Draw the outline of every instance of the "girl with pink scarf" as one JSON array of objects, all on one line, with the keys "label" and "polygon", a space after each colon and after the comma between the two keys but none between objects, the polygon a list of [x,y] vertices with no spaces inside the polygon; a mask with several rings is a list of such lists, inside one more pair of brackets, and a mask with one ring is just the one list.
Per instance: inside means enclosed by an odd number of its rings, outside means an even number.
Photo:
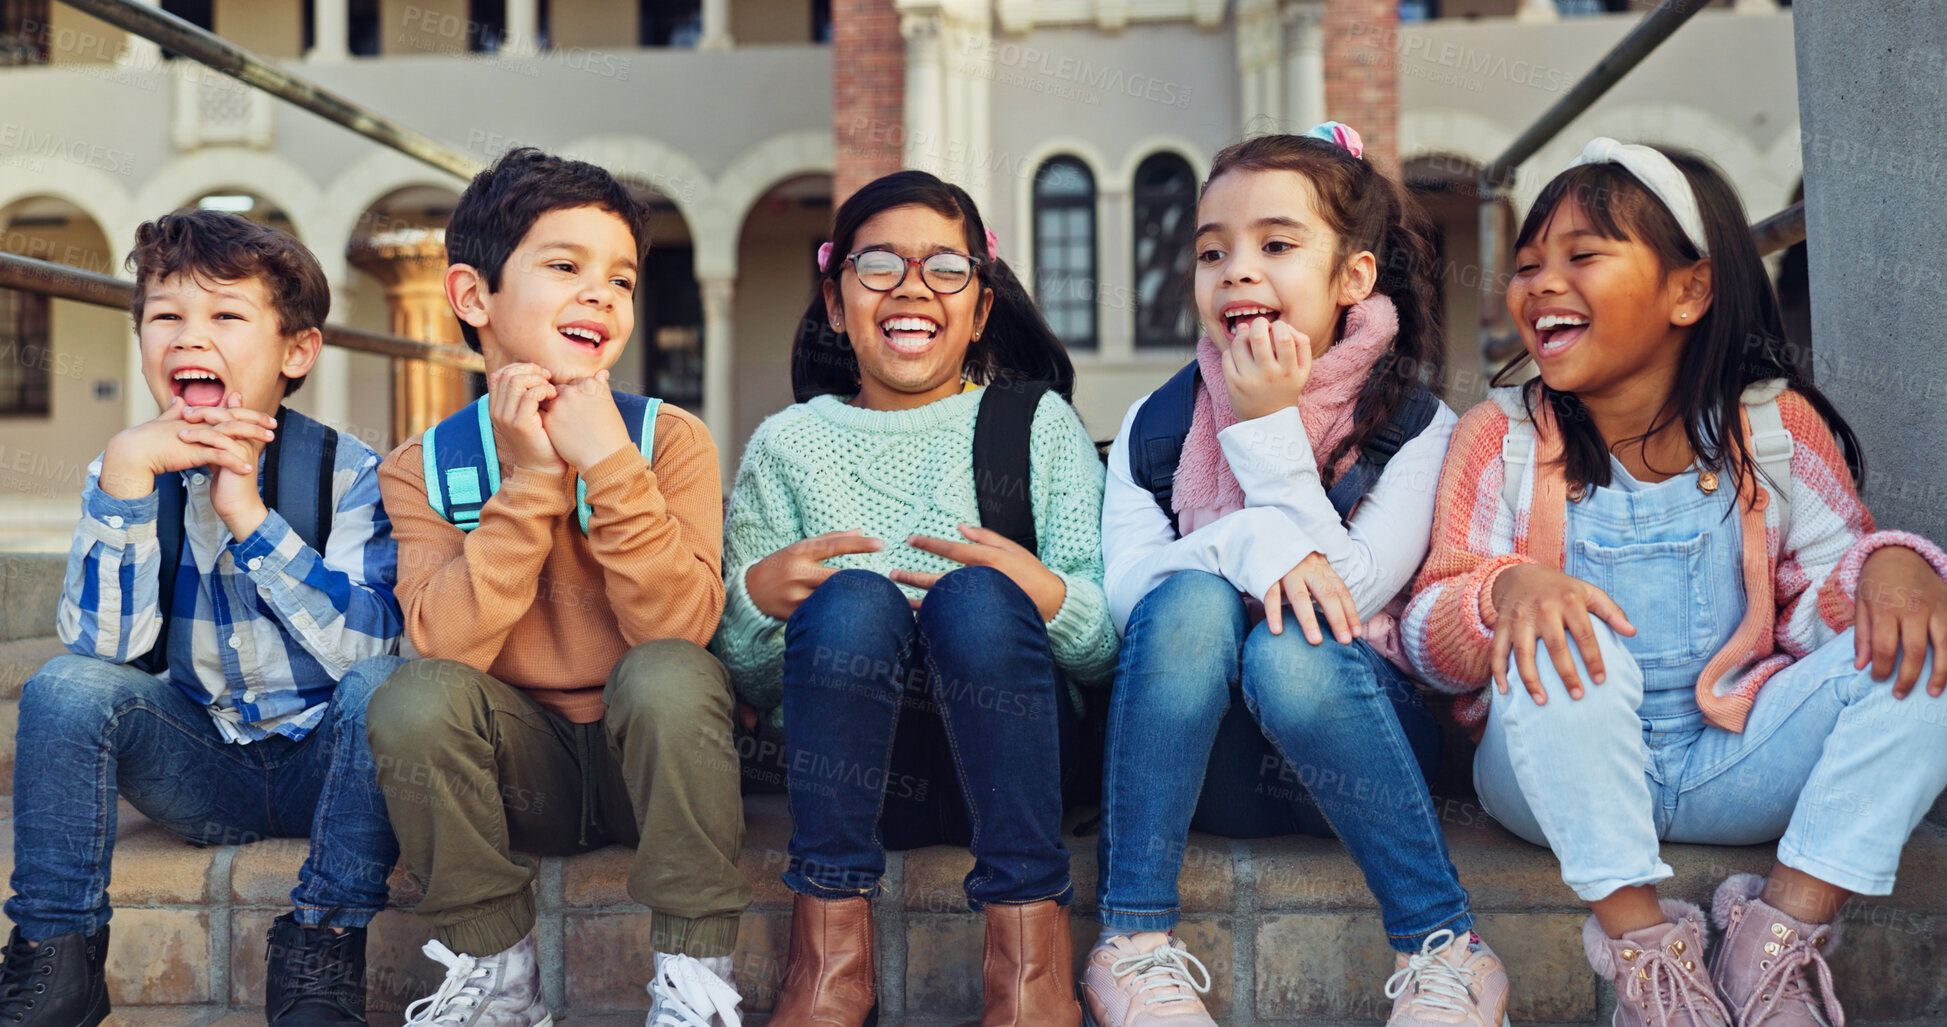
[{"label": "girl with pink scarf", "polygon": [[[1237,838],[1301,832],[1343,838],[1378,901],[1398,969],[1387,985],[1394,1027],[1440,1024],[1504,1027],[1509,981],[1500,961],[1474,932],[1469,898],[1449,860],[1425,778],[1438,761],[1440,731],[1414,689],[1393,636],[1404,593],[1428,549],[1438,474],[1456,416],[1424,392],[1440,385],[1443,345],[1434,305],[1437,261],[1424,218],[1400,188],[1363,159],[1357,132],[1330,122],[1305,135],[1256,137],[1219,152],[1197,206],[1195,290],[1201,326],[1190,416],[1172,479],[1156,472],[1156,416],[1183,378],[1132,407],[1110,453],[1103,517],[1104,590],[1124,642],[1110,704],[1098,889],[1101,935],[1085,967],[1084,1004],[1098,1027],[1215,1027],[1200,998],[1210,981],[1201,961],[1170,933],[1178,919],[1177,880],[1190,828]],[[1403,442],[1399,427],[1413,408],[1433,410]]]}]

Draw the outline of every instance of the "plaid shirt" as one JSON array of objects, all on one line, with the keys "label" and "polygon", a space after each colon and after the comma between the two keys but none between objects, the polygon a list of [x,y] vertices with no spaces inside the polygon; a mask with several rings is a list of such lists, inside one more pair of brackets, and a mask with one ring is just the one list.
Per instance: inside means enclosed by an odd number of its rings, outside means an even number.
[{"label": "plaid shirt", "polygon": [[[225,738],[241,744],[277,735],[300,740],[321,721],[340,677],[358,660],[395,651],[403,620],[393,592],[397,551],[380,498],[376,453],[347,434],[340,436],[333,477],[334,515],[325,555],[309,547],[275,509],[249,538],[236,540],[213,509],[206,469],[185,470],[184,542],[176,594],[195,588],[193,609],[178,601],[171,613],[167,670],[158,674],[208,709]],[[122,501],[99,488],[100,458],[96,458],[82,494],[83,512],[71,546],[58,618],[58,632],[71,651],[121,664],[139,659],[152,648],[163,625],[158,606],[160,547],[157,537],[158,496]]]}]

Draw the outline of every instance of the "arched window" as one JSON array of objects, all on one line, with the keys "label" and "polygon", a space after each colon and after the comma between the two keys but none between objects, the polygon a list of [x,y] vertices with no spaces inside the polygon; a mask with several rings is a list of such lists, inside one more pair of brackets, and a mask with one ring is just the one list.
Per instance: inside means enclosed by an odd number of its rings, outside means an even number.
[{"label": "arched window", "polygon": [[1093,349],[1097,346],[1096,269],[1096,185],[1088,167],[1074,157],[1060,156],[1049,159],[1038,168],[1033,185],[1035,295],[1042,312],[1057,336],[1071,349]]},{"label": "arched window", "polygon": [[1192,288],[1197,177],[1187,160],[1177,154],[1164,152],[1147,157],[1136,170],[1133,194],[1133,261],[1136,308],[1135,345],[1139,348],[1187,347],[1195,342],[1198,329]]}]

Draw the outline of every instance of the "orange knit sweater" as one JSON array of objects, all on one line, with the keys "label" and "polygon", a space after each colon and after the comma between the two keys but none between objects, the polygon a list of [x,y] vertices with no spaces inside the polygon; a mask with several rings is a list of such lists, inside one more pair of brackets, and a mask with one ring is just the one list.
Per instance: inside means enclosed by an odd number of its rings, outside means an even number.
[{"label": "orange knit sweater", "polygon": [[419,436],[394,449],[379,468],[382,492],[398,549],[398,598],[404,614],[406,638],[421,657],[454,659],[522,689],[544,707],[580,724],[602,718],[602,689],[612,668],[631,647],[647,640],[676,637],[706,645],[717,627],[725,600],[721,570],[722,498],[717,449],[700,420],[665,403],[657,416],[653,466],[634,446],[617,450],[584,474],[591,515],[587,537],[576,524],[574,475],[549,476],[516,469],[505,458],[511,448],[496,441],[502,460],[500,488],[482,509],[476,530],[464,532],[433,512],[426,498]]},{"label": "orange knit sweater", "polygon": [[[1868,554],[1885,544],[1911,547],[1947,575],[1947,555],[1922,536],[1874,529],[1873,517],[1859,498],[1836,439],[1811,404],[1796,392],[1777,396],[1783,425],[1793,438],[1790,537],[1781,539],[1778,514],[1767,493],[1748,484],[1739,497],[1746,613],[1728,642],[1709,660],[1697,683],[1697,701],[1711,724],[1739,732],[1758,691],[1769,677],[1851,626],[1860,570]],[[1489,600],[1497,575],[1512,565],[1530,563],[1561,569],[1564,565],[1567,491],[1560,438],[1550,408],[1537,402],[1535,446],[1527,485],[1515,510],[1502,504],[1503,444],[1512,417],[1526,417],[1518,387],[1499,389],[1463,417],[1453,434],[1439,486],[1432,543],[1402,625],[1402,642],[1413,668],[1435,688],[1472,697],[1456,707],[1457,720],[1474,727],[1486,719],[1494,611]],[[1777,387],[1754,386],[1746,401],[1775,394]]]}]

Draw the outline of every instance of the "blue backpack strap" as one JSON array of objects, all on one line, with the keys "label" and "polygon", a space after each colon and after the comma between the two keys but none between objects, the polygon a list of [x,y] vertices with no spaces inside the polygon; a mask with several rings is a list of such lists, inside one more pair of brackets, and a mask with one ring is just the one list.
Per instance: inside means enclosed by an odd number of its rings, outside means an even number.
[{"label": "blue backpack strap", "polygon": [[[646,460],[653,462],[654,452],[654,424],[662,401],[658,398],[644,397],[630,393],[614,392],[613,397],[633,440]],[[576,481],[576,500],[578,523],[585,537],[588,533],[592,510],[586,500],[586,485],[578,475]]]},{"label": "blue backpack strap", "polygon": [[1128,442],[1130,473],[1135,483],[1150,492],[1168,519],[1173,532],[1180,533],[1177,514],[1172,507],[1174,477],[1192,420],[1197,386],[1200,380],[1199,365],[1193,360],[1152,393],[1139,409],[1131,426]]},{"label": "blue backpack strap", "polygon": [[1385,425],[1362,445],[1358,458],[1327,492],[1328,498],[1343,521],[1349,521],[1351,510],[1378,482],[1390,460],[1406,442],[1415,437],[1432,421],[1440,402],[1425,385],[1416,385]]},{"label": "blue backpack strap", "polygon": [[421,439],[422,458],[428,503],[441,517],[467,532],[478,525],[480,509],[500,485],[498,463],[488,412],[487,397],[482,397],[426,430]]}]

